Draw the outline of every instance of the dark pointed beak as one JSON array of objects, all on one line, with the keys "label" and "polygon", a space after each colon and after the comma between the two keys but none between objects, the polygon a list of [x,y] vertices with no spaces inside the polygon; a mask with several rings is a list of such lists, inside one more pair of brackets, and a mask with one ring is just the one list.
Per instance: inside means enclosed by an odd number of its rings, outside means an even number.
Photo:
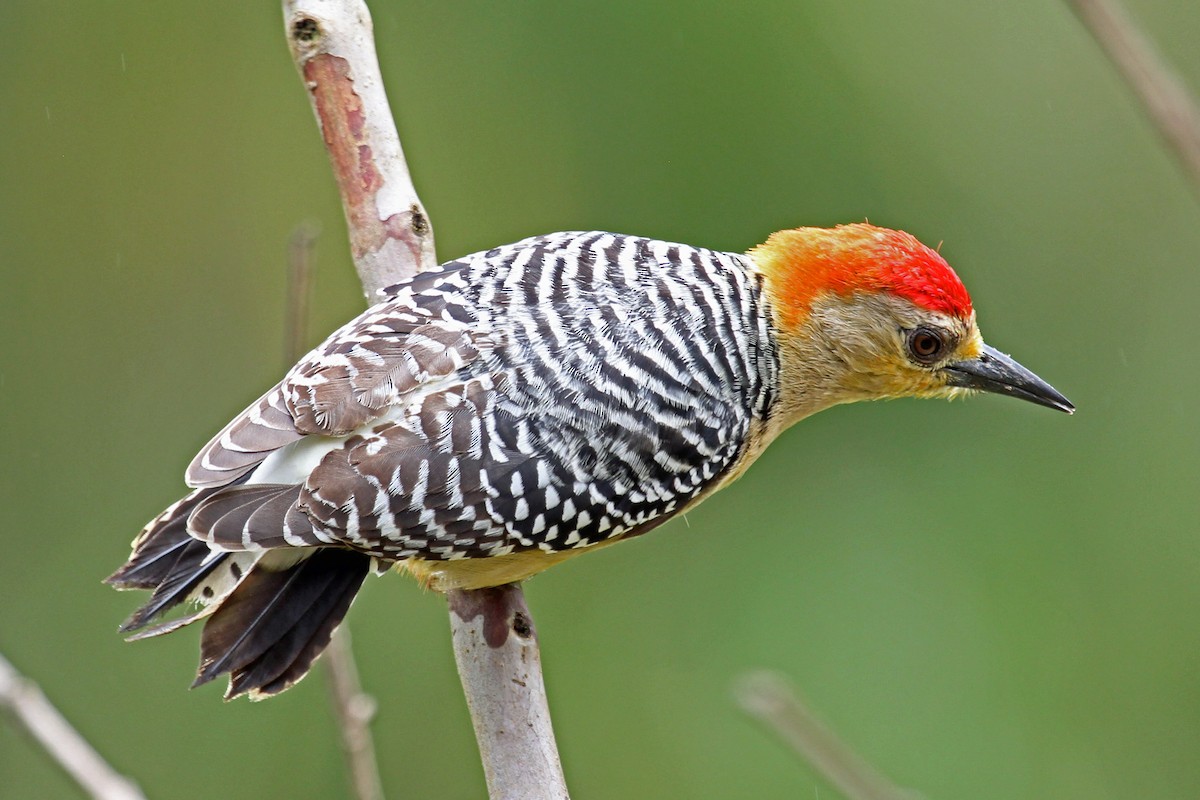
[{"label": "dark pointed beak", "polygon": [[947,364],[944,369],[948,374],[948,384],[952,386],[1007,395],[1072,414],[1075,409],[1072,403],[1054,388],[1010,357],[985,344],[981,355],[976,358]]}]

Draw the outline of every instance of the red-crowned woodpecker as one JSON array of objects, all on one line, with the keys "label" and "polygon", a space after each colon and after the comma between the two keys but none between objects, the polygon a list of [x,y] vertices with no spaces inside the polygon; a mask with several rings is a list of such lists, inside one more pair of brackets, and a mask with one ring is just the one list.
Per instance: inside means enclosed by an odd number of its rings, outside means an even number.
[{"label": "red-crowned woodpecker", "polygon": [[[460,258],[385,290],[385,299],[331,335],[206,445],[186,471],[193,492],[154,519],[133,542],[133,554],[109,582],[120,588],[153,589],[151,599],[124,624],[140,639],[205,618],[198,684],[231,672],[229,695],[272,695],[300,680],[329,640],[368,573],[396,566],[435,590],[489,587],[520,581],[577,554],[646,532],[693,506],[740,475],[785,428],[839,402],[896,397],[953,397],[974,390],[998,392],[1071,413],[1073,406],[1046,382],[982,341],[968,292],[941,256],[906,233],[860,223],[828,229],[802,228],[778,232],[744,256],[603,231],[552,234]],[[182,617],[155,622],[164,612],[185,602],[195,607]]]}]

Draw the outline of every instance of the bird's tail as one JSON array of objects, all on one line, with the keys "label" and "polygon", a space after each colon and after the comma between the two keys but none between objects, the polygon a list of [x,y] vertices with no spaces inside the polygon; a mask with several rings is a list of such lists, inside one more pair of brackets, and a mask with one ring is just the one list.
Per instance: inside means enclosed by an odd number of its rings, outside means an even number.
[{"label": "bird's tail", "polygon": [[[231,674],[227,700],[247,692],[253,700],[279,693],[302,678],[325,647],[350,606],[372,564],[369,555],[333,548],[229,552],[216,549],[188,534],[188,517],[220,488],[195,491],[152,521],[133,542],[133,551],[127,563],[105,581],[121,589],[153,589],[152,596],[120,627],[123,632],[136,632],[129,639],[153,637],[206,618],[201,640],[201,661],[195,687],[226,673]],[[199,605],[188,614],[149,625],[172,609],[185,604]]]},{"label": "bird's tail", "polygon": [[350,606],[370,568],[371,557],[346,549],[318,549],[288,568],[272,570],[259,562],[207,620],[201,638],[201,661],[195,687],[226,673],[231,674],[226,700],[247,692],[253,700],[280,693],[308,673],[315,658],[324,650]]}]

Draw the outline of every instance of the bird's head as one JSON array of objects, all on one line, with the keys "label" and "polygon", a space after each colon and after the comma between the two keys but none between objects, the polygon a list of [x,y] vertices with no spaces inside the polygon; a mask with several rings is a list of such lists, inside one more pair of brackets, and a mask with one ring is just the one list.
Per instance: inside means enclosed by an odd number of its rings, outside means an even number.
[{"label": "bird's head", "polygon": [[949,398],[974,390],[1005,394],[1070,413],[1075,409],[1066,398],[1026,368],[982,341],[969,293],[944,258],[907,233],[860,223],[831,228],[801,228],[777,232],[748,255],[763,277],[766,292],[773,306],[782,352],[784,375],[783,401],[795,419],[841,401],[911,396]]}]

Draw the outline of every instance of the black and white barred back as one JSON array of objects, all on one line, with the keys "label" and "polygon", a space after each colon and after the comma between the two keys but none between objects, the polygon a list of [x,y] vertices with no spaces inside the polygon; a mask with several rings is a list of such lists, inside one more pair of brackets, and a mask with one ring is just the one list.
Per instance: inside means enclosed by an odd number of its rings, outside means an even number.
[{"label": "black and white barred back", "polygon": [[[759,282],[742,256],[629,236],[595,232],[545,235],[455,260],[387,290],[388,298],[334,333],[207,445],[188,470],[188,482],[199,491],[163,514],[139,537],[129,563],[112,579],[118,586],[155,587],[159,607],[188,598],[217,604],[236,589],[266,550],[315,546],[346,548],[384,563],[413,557],[432,560],[494,557],[528,550],[561,551],[640,532],[672,516],[721,480],[743,452],[753,423],[771,412],[779,365]],[[217,665],[206,656],[208,672],[235,670],[246,654]],[[149,607],[129,622],[142,625],[166,608]],[[350,597],[366,572],[356,560]],[[272,684],[244,677],[243,687],[262,689]],[[233,577],[212,578],[223,562]],[[163,603],[164,584],[175,594]]]},{"label": "black and white barred back", "polygon": [[[736,256],[634,237],[597,233],[564,233],[527,240],[449,263],[389,290],[390,298],[338,331],[304,360],[259,405],[264,423],[254,424],[254,408],[200,456],[191,474],[197,484],[228,483],[246,469],[243,440],[274,429],[269,411],[290,416],[295,434],[324,434],[319,464],[308,440],[288,445],[246,483],[207,502],[193,517],[191,531],[226,549],[335,543],[388,558],[475,559],[535,548],[549,551],[588,546],[674,512],[722,475],[743,448],[753,416],[766,414],[777,367],[754,282]],[[257,496],[295,458],[308,479],[257,507],[275,512],[246,516],[244,499]],[[223,451],[238,455],[235,470],[221,469]]]}]

